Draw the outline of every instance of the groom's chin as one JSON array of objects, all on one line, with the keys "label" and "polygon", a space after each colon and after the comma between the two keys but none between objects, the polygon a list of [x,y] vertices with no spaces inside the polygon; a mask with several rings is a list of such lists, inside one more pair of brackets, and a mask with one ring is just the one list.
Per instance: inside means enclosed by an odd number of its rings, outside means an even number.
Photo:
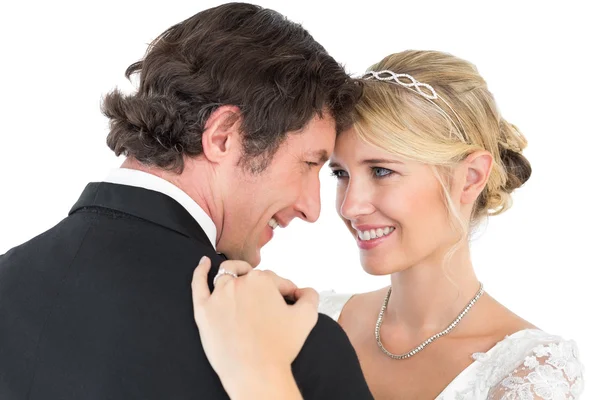
[{"label": "groom's chin", "polygon": [[261,258],[260,249],[257,249],[255,254],[248,257],[247,256],[246,262],[251,265],[252,268],[256,268],[260,263],[261,262]]},{"label": "groom's chin", "polygon": [[261,260],[261,247],[257,247],[253,249],[244,249],[243,253],[239,255],[241,256],[238,258],[248,263],[253,268],[255,268],[260,264]]}]

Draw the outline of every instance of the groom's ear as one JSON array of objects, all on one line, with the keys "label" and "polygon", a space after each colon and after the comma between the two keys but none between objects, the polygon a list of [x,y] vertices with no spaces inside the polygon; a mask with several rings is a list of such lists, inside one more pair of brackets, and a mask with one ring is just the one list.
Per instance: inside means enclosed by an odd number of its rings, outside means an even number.
[{"label": "groom's ear", "polygon": [[241,142],[241,125],[242,117],[239,108],[234,106],[220,106],[214,111],[210,115],[206,123],[202,138],[203,153],[207,160],[212,162],[219,163],[233,154],[237,154],[240,150]]}]

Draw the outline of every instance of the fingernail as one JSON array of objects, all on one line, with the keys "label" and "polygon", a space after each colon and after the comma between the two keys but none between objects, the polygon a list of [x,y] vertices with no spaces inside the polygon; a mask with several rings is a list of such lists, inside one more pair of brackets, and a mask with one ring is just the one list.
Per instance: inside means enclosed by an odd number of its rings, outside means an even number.
[{"label": "fingernail", "polygon": [[207,256],[203,256],[200,260],[199,265],[203,265],[208,259],[208,257]]}]

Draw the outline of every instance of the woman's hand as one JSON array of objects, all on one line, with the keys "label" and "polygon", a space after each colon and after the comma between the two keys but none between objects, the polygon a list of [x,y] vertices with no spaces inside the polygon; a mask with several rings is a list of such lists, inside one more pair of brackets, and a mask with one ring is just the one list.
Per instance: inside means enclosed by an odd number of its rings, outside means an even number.
[{"label": "woman's hand", "polygon": [[[203,346],[209,360],[230,396],[234,398],[301,398],[291,372],[291,365],[317,321],[318,294],[312,289],[299,289],[290,281],[282,278],[270,271],[253,270],[250,265],[242,261],[224,261],[220,268],[236,274],[238,278],[223,274],[217,279],[214,291],[210,293],[207,282],[210,260],[205,256],[194,273],[192,285],[195,320],[198,326]],[[294,299],[295,304],[288,306],[283,297]]]}]

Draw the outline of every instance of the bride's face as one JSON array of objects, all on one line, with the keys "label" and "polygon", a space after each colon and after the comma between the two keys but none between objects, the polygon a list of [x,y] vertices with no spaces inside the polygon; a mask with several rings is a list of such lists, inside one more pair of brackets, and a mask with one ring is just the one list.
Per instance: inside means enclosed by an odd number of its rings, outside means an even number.
[{"label": "bride's face", "polygon": [[351,129],[338,137],[330,164],[333,173],[338,179],[336,207],[338,213],[355,239],[360,251],[361,263],[366,272],[375,275],[384,275],[403,270],[430,258],[441,256],[456,239],[456,233],[452,228],[444,200],[443,190],[431,167],[421,163],[405,160],[364,142]]}]

